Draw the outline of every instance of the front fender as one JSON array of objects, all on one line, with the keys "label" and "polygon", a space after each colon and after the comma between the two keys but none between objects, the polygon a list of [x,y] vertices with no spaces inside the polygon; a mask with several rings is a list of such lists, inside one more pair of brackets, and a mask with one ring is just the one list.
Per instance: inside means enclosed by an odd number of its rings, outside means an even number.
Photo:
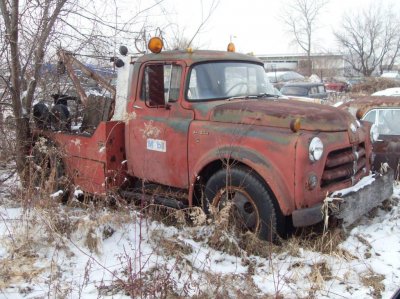
[{"label": "front fender", "polygon": [[[189,194],[193,194],[194,186],[198,177],[207,166],[214,162],[219,160],[226,161],[233,166],[235,162],[239,162],[254,170],[264,181],[269,187],[276,199],[284,215],[290,215],[295,208],[295,205],[293,196],[294,186],[292,186],[287,181],[284,176],[275,163],[259,153],[245,146],[224,146],[206,152],[195,164],[191,172]],[[191,204],[192,196],[189,198]]]}]

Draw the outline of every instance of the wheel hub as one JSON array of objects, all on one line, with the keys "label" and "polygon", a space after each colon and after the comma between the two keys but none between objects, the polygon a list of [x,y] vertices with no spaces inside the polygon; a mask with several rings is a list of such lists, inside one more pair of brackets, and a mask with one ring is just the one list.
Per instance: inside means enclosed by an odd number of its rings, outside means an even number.
[{"label": "wheel hub", "polygon": [[237,227],[245,230],[249,230],[255,232],[258,226],[258,217],[256,209],[254,205],[249,196],[243,191],[239,189],[232,189],[227,192],[225,191],[221,196],[219,204],[219,210],[226,206],[230,203],[232,204],[231,211],[231,219]]}]

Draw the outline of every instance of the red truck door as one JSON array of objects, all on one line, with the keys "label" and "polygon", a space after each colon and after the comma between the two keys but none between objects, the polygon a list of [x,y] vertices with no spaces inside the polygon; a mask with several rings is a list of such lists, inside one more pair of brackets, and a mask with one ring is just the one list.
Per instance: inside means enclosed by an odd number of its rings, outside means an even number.
[{"label": "red truck door", "polygon": [[141,66],[135,100],[131,102],[132,106],[127,108],[132,112],[130,118],[128,130],[129,130],[128,168],[134,176],[150,181],[181,188],[188,188],[188,145],[188,130],[194,115],[193,111],[182,108],[181,103],[183,93],[184,63],[149,62]]}]

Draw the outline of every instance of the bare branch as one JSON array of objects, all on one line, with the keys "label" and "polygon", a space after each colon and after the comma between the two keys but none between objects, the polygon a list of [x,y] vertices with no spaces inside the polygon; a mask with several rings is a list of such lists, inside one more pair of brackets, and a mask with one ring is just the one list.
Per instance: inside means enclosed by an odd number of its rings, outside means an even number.
[{"label": "bare branch", "polygon": [[293,40],[302,50],[306,52],[308,60],[308,74],[311,75],[312,68],[311,59],[311,51],[313,39],[312,38],[315,30],[318,17],[322,9],[328,2],[328,0],[291,0],[286,7],[283,13],[282,19],[289,33],[293,36]]},{"label": "bare branch", "polygon": [[344,51],[341,51],[348,57],[347,60],[354,70],[361,73],[366,76],[370,76],[377,68],[382,72],[384,61],[389,60],[389,66],[398,54],[400,43],[400,34],[398,30],[399,22],[390,7],[384,7],[373,3],[363,11],[353,14],[346,14],[343,16],[342,29],[334,32],[334,34],[339,44]]},{"label": "bare branch", "polygon": [[213,0],[208,11],[207,15],[204,17],[203,1],[201,1],[202,5],[202,20],[196,31],[192,37],[189,41],[187,45],[187,47],[190,47],[193,41],[198,34],[208,21],[219,4],[219,0]]}]

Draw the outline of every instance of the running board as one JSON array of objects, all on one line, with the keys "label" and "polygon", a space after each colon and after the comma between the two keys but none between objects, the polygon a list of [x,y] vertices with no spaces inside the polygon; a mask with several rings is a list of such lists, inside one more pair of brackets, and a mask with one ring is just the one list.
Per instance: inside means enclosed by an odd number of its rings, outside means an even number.
[{"label": "running board", "polygon": [[120,193],[122,197],[131,200],[138,202],[143,201],[146,203],[151,204],[156,204],[165,206],[176,209],[181,209],[188,208],[188,205],[187,205],[181,201],[178,200],[173,198],[164,197],[156,195],[150,195],[137,192],[133,191],[121,191]]}]

